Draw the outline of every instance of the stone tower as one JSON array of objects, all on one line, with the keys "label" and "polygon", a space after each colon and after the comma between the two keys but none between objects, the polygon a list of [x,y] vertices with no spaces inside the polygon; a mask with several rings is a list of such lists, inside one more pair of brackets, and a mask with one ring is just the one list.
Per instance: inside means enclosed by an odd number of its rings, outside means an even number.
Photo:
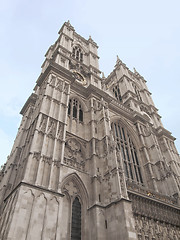
[{"label": "stone tower", "polygon": [[118,57],[114,69],[106,79],[100,72],[98,62],[97,45],[91,38],[87,40],[77,34],[69,22],[65,22],[59,32],[59,37],[46,53],[41,73],[37,81],[33,92],[21,110],[22,120],[10,156],[0,172],[0,240],[7,240],[47,240],[116,240],[151,239],[180,239],[180,159],[174,144],[175,138],[163,127],[160,116],[153,102],[145,80],[136,70],[130,71],[124,63]]}]

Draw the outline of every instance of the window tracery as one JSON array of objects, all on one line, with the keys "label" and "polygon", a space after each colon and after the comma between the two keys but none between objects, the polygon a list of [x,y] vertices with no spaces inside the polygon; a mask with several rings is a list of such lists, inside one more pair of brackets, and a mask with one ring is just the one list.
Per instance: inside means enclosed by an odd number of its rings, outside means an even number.
[{"label": "window tracery", "polygon": [[120,152],[121,152],[122,162],[123,162],[124,170],[126,178],[132,181],[134,181],[142,184],[143,182],[141,170],[139,160],[138,158],[136,149],[132,140],[127,130],[121,126],[119,122],[115,122],[117,123],[112,123],[111,126],[116,144],[116,150]]},{"label": "window tracery", "polygon": [[74,46],[73,49],[72,53],[72,57],[81,62],[83,62],[83,53],[81,49],[82,48],[80,48],[76,46]]},{"label": "window tracery", "polygon": [[68,116],[71,118],[77,119],[79,122],[83,122],[83,110],[80,103],[77,99],[73,98],[69,100],[68,111]]},{"label": "window tracery", "polygon": [[135,92],[137,96],[137,99],[140,101],[142,101],[141,94],[140,96],[140,91],[134,83],[133,86]]},{"label": "window tracery", "polygon": [[117,85],[115,86],[114,86],[112,90],[114,94],[114,95],[119,102],[122,102],[122,99],[119,86]]}]

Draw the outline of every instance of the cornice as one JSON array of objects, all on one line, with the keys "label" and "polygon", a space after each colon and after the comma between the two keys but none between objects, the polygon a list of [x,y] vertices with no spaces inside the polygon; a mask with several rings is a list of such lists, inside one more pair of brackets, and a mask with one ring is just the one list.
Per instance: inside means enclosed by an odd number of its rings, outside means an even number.
[{"label": "cornice", "polygon": [[55,44],[54,44],[50,46],[45,54],[45,58],[46,57],[51,49],[52,51],[55,46]]},{"label": "cornice", "polygon": [[92,72],[90,72],[94,77],[101,81],[102,81],[102,78],[96,74]]},{"label": "cornice", "polygon": [[118,100],[114,100],[110,102],[109,106],[109,110],[110,110],[117,116],[122,116],[126,118],[130,121],[133,122],[133,115],[134,111],[121,104],[116,101]]},{"label": "cornice", "polygon": [[115,68],[107,77],[105,80],[105,84],[108,84],[111,80],[112,77],[116,76]]},{"label": "cornice", "polygon": [[[138,96],[131,90],[128,90],[120,97],[125,98],[125,96],[129,94],[133,95],[133,97],[134,97]],[[137,100],[133,98],[133,99],[137,101]],[[132,96],[131,97],[132,99]]]},{"label": "cornice", "polygon": [[89,44],[88,40],[83,37],[80,35],[75,31],[74,34],[75,37],[79,38],[88,45],[89,45]]},{"label": "cornice", "polygon": [[64,32],[62,32],[61,38],[64,34],[65,37],[72,41],[73,41],[73,38],[68,35]]},{"label": "cornice", "polygon": [[177,139],[170,134],[173,134],[164,128],[160,126],[161,127],[156,128],[156,132],[158,137],[166,136],[167,137],[174,141],[175,140]]},{"label": "cornice", "polygon": [[[135,122],[139,120],[141,122],[146,123],[147,121],[146,117],[143,116],[143,115],[136,111],[134,111],[134,113],[133,118]],[[152,125],[149,121],[147,122]]]},{"label": "cornice", "polygon": [[62,33],[64,31],[62,31],[64,27],[65,26],[70,29],[70,30],[75,31],[74,27],[69,23],[67,22],[65,22],[58,32],[58,34]]},{"label": "cornice", "polygon": [[[169,207],[177,210],[180,211],[180,207],[178,205],[171,203],[174,199],[173,199],[170,197],[157,193],[150,193],[153,191],[149,190],[145,190],[147,191],[147,195],[144,194],[130,189],[127,189],[128,193],[129,193],[142,198],[147,201],[147,200],[153,202],[166,206],[168,206]],[[168,200],[166,201],[164,201],[160,199],[163,198]],[[157,196],[157,197],[155,196],[156,194]],[[169,202],[168,201],[169,198]]]},{"label": "cornice", "polygon": [[90,64],[89,67],[90,67],[99,72],[100,73],[102,72],[94,66]]},{"label": "cornice", "polygon": [[22,114],[23,115],[30,104],[34,105],[36,101],[37,97],[38,96],[34,93],[32,93],[24,105],[20,112],[20,114]]},{"label": "cornice", "polygon": [[30,187],[31,188],[42,191],[52,194],[62,197],[64,196],[64,194],[57,192],[53,190],[50,190],[41,186],[34,185],[26,182],[24,182],[23,181],[19,183],[9,194],[5,197],[4,202],[7,201],[10,196],[22,186]]},{"label": "cornice", "polygon": [[41,73],[39,77],[36,82],[39,87],[41,85],[43,81],[49,73],[52,70],[62,77],[63,77],[67,80],[71,81],[72,82],[74,80],[73,73],[60,65],[51,60],[49,60],[49,64],[44,73]]},{"label": "cornice", "polygon": [[99,59],[100,57],[96,54],[90,50],[89,51],[87,54],[90,54],[95,57]]},{"label": "cornice", "polygon": [[145,88],[142,89],[140,89],[140,92],[146,92],[151,95],[153,94],[148,90]]},{"label": "cornice", "polygon": [[71,54],[71,51],[70,50],[66,48],[61,45],[58,45],[57,50],[62,49]]},{"label": "cornice", "polygon": [[74,30],[74,36],[81,39],[83,41],[84,41],[88,46],[89,44],[90,43],[96,47],[97,49],[98,47],[97,43],[92,40],[93,39],[88,39],[88,40],[83,37],[76,32]]},{"label": "cornice", "polygon": [[96,96],[98,96],[100,100],[101,97],[103,97],[104,100],[109,103],[110,102],[112,101],[112,97],[108,94],[102,90],[91,84],[87,87],[87,96],[88,96],[92,93]]}]

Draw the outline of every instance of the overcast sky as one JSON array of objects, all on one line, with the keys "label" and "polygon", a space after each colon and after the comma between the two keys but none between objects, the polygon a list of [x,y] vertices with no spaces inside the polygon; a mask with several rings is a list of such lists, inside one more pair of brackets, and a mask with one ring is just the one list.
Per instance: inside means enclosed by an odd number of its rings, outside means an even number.
[{"label": "overcast sky", "polygon": [[41,65],[44,60],[44,55],[51,44],[55,42],[58,36],[58,31],[64,22],[69,20],[79,34],[87,39],[91,35],[92,39],[99,45],[100,66],[100,70],[104,72],[106,77],[113,70],[116,60],[116,54],[132,71],[134,66],[138,72],[147,80],[147,84],[152,95],[155,105],[159,110],[164,126],[167,130],[171,131],[173,136],[177,138],[175,144],[180,153],[180,76],[179,72],[180,60],[180,0],[174,0],[169,1],[163,0],[153,0],[149,1],[141,0],[114,0],[108,1],[96,0],[42,0],[1,0],[0,17],[0,68],[1,72],[0,97],[0,166],[4,163],[11,150],[21,118],[19,113],[25,102],[31,93],[41,70]]}]

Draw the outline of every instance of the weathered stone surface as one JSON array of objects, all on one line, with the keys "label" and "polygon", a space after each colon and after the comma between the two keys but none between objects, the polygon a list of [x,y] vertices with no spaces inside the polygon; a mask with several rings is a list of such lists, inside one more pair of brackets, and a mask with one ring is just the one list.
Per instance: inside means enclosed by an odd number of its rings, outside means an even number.
[{"label": "weathered stone surface", "polygon": [[29,240],[33,239],[54,240],[80,239],[85,240],[98,240],[173,239],[180,240],[180,159],[174,144],[174,139],[161,123],[159,114],[153,102],[145,80],[137,71],[131,72],[122,61],[118,58],[113,72],[106,78],[101,74],[98,64],[97,44],[93,41],[91,37],[87,40],[77,34],[69,22],[65,22],[60,31],[58,40],[48,50],[41,74],[38,79],[33,93],[28,99],[21,111],[23,117],[10,155],[7,162],[0,172],[0,239],[5,240]]}]

